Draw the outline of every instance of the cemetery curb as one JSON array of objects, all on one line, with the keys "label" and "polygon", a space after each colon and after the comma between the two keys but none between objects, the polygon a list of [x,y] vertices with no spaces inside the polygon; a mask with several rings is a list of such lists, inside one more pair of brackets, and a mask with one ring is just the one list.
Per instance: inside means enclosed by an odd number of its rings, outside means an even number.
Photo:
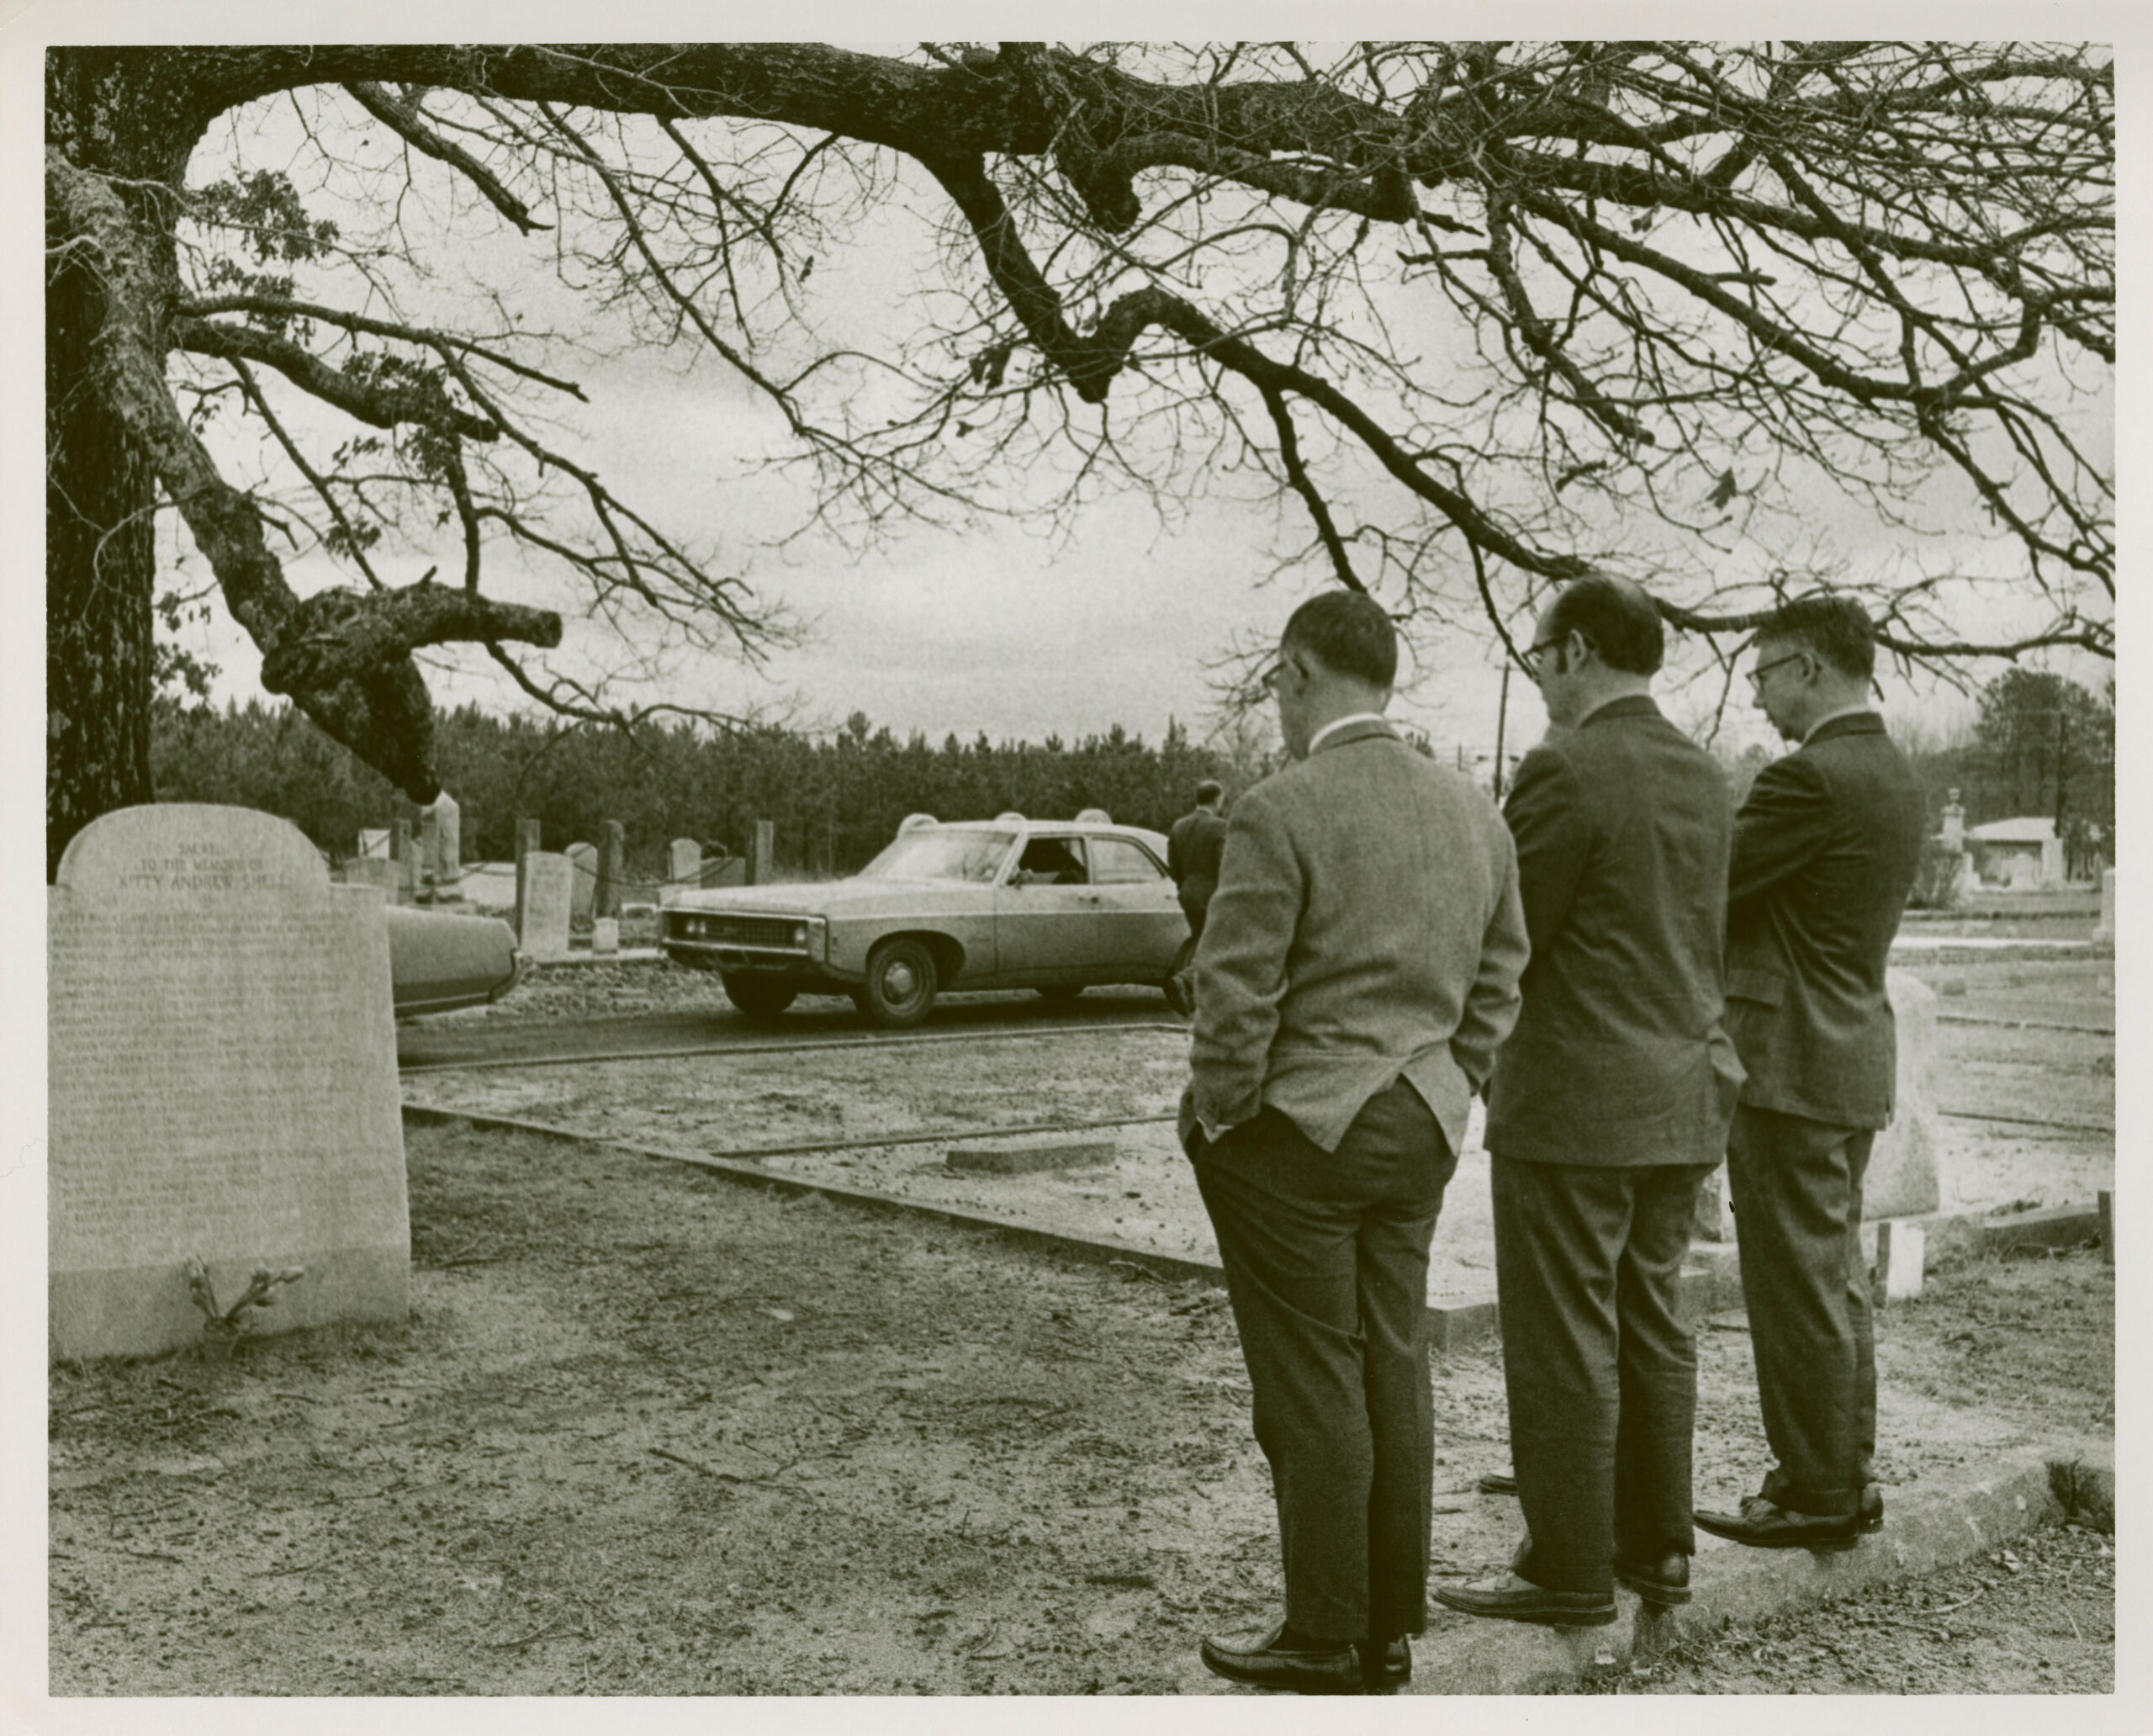
[{"label": "cemetery curb", "polygon": [[[1223,1287],[1225,1273],[1215,1262],[1180,1257],[1134,1245],[1052,1231],[976,1210],[786,1174],[746,1160],[693,1153],[600,1137],[542,1122],[432,1106],[405,1099],[402,1112],[408,1125],[441,1125],[461,1123],[478,1128],[530,1134],[696,1167],[721,1178],[794,1197],[813,1195],[885,1215],[923,1217],[961,1229],[983,1231],[1018,1246],[1127,1268],[1166,1281],[1198,1280]],[[1431,1347],[1443,1352],[1458,1351],[1493,1339],[1498,1328],[1495,1303],[1487,1300],[1429,1308]],[[1738,1278],[1711,1270],[1685,1271],[1681,1305],[1692,1319],[1741,1304]]]},{"label": "cemetery curb", "polygon": [[2082,1443],[2022,1454],[1978,1482],[1933,1493],[1887,1492],[1886,1527],[1844,1553],[1756,1549],[1707,1541],[1692,1564],[1693,1602],[1676,1611],[1649,1615],[1628,1590],[1617,1591],[1617,1621],[1600,1628],[1565,1630],[1479,1620],[1463,1629],[1449,1627],[1416,1643],[1414,1675],[1407,1691],[1415,1694],[1519,1694],[1561,1689],[1592,1672],[1644,1662],[1687,1639],[1707,1639],[1731,1620],[1751,1621],[1799,1612],[1886,1582],[1929,1574],[1997,1548],[2040,1524],[2076,1516],[2097,1529],[2113,1530],[2114,1456],[2110,1444]]}]

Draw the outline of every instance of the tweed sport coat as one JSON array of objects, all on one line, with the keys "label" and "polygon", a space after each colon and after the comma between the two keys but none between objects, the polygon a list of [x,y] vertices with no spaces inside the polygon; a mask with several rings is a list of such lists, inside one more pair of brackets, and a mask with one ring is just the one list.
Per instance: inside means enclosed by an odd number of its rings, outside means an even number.
[{"label": "tweed sport coat", "polygon": [[1665,718],[1648,695],[1611,701],[1559,739],[1534,749],[1521,764],[1504,812],[1516,839],[1532,956],[1522,979],[1523,1009],[1492,1076],[1485,1142],[1491,1154],[1507,1159],[1584,1166],[1713,1165],[1722,1157],[1741,1073],[1723,1024],[1722,934],[1732,814],[1724,779],[1713,759]]},{"label": "tweed sport coat", "polygon": [[1738,813],[1729,884],[1727,952],[1729,1029],[1748,1072],[1742,1103],[1848,1128],[1883,1128],[1895,1109],[1896,1027],[1886,987],[1886,960],[1915,876],[1926,825],[1925,801],[1911,768],[1875,712],[1859,712],[1825,722],[1800,749],[1763,769]]},{"label": "tweed sport coat", "polygon": [[1219,881],[1197,955],[1191,1082],[1180,1116],[1184,1144],[1198,1117],[1224,1129],[1273,1105],[1324,1151],[1334,1151],[1367,1099],[1403,1076],[1429,1105],[1454,1151],[1462,1150],[1469,1104],[1516,1018],[1526,940],[1510,837],[1493,803],[1465,778],[1409,748],[1383,720],[1345,725],[1309,754],[1242,795],[1230,818]]}]

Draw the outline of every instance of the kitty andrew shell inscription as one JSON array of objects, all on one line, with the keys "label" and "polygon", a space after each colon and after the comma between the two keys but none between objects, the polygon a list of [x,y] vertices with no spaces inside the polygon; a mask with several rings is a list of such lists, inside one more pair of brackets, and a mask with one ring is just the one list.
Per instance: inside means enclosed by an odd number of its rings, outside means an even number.
[{"label": "kitty andrew shell inscription", "polygon": [[154,1353],[198,1339],[204,1319],[189,1298],[185,1264],[198,1254],[221,1302],[237,1298],[257,1266],[305,1268],[251,1324],[255,1332],[351,1320],[403,1320],[408,1309],[409,1227],[385,923],[381,894],[372,887],[331,886],[315,848],[288,823],[252,809],[158,803],[104,815],[69,844],[48,897],[49,1209],[50,1353],[57,1358]]}]

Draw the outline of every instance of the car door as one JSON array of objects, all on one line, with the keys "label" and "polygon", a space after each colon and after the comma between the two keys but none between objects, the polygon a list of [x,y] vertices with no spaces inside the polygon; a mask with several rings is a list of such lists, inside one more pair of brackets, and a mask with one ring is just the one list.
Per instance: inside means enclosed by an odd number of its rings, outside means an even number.
[{"label": "car door", "polygon": [[1029,838],[995,893],[997,980],[1016,987],[1081,981],[1106,968],[1099,893],[1091,886],[1084,839],[1079,834],[1038,834]]},{"label": "car door", "polygon": [[1150,982],[1162,978],[1189,929],[1166,870],[1135,839],[1096,834],[1089,839],[1092,888],[1098,896],[1103,943],[1114,969],[1129,979]]}]

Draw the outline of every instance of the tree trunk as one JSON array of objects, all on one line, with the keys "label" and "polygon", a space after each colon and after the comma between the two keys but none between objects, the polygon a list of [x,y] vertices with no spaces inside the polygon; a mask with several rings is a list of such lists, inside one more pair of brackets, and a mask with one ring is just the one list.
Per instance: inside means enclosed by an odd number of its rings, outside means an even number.
[{"label": "tree trunk", "polygon": [[46,290],[47,590],[47,801],[49,882],[70,839],[91,820],[108,811],[152,800],[149,754],[153,662],[154,485],[147,462],[92,379],[91,344],[104,320],[104,299],[96,273],[75,263],[49,271]]}]

